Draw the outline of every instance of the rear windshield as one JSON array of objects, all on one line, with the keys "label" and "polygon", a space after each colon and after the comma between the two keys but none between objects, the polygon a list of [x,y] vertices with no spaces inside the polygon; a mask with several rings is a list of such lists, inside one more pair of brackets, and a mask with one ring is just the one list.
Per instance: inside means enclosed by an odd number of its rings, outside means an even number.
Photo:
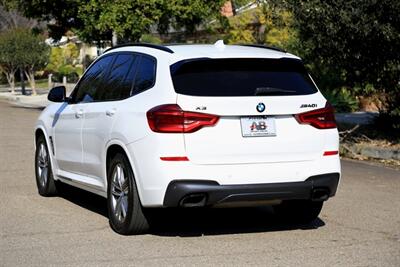
[{"label": "rear windshield", "polygon": [[170,69],[175,91],[180,94],[195,96],[254,96],[269,95],[273,96],[280,95],[304,95],[316,93],[317,90],[300,60],[290,59],[218,59],[200,58],[198,59],[181,61],[171,65]]}]

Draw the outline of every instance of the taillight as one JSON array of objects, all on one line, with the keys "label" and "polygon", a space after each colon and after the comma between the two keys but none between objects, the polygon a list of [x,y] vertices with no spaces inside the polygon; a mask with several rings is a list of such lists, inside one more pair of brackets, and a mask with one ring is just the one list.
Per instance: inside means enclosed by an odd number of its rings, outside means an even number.
[{"label": "taillight", "polygon": [[337,127],[336,122],[334,115],[334,110],[332,106],[328,103],[327,103],[325,107],[321,109],[314,110],[298,114],[295,115],[296,120],[301,124],[308,124],[316,128],[321,129],[328,129],[335,128]]},{"label": "taillight", "polygon": [[149,126],[152,131],[162,133],[191,133],[196,131],[202,128],[202,127],[213,126],[219,121],[219,117],[215,115],[195,112],[183,111],[178,105],[174,104],[167,104],[154,107],[147,112],[147,117]]}]

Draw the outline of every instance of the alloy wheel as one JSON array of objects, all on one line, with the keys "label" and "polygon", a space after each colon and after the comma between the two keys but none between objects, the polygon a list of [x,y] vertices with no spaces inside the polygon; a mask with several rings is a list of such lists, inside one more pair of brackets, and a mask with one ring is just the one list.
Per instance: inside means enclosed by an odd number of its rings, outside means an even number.
[{"label": "alloy wheel", "polygon": [[39,152],[37,156],[37,166],[39,178],[40,185],[44,188],[46,184],[48,179],[49,163],[49,158],[45,145],[42,143],[40,143],[39,148]]},{"label": "alloy wheel", "polygon": [[116,219],[120,222],[124,222],[127,215],[128,209],[129,182],[126,176],[126,172],[121,164],[117,164],[114,168],[111,179],[111,204],[112,212]]}]

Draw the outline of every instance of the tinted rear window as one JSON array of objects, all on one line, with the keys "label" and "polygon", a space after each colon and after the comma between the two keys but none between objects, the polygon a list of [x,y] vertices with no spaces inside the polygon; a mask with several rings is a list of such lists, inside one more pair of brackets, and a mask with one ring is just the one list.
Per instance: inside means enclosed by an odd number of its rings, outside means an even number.
[{"label": "tinted rear window", "polygon": [[175,91],[180,94],[196,96],[245,96],[268,95],[306,95],[318,92],[300,60],[287,59],[206,59],[200,59],[181,61],[173,64],[170,68]]},{"label": "tinted rear window", "polygon": [[139,66],[138,72],[136,76],[134,88],[134,93],[138,93],[150,88],[154,86],[156,74],[156,63],[154,58],[147,56],[142,56]]}]

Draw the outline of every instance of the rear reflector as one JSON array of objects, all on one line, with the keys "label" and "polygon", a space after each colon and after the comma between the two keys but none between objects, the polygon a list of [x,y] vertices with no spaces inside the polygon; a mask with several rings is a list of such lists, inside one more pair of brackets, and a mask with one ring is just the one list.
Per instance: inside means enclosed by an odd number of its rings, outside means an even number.
[{"label": "rear reflector", "polygon": [[186,157],[160,157],[161,160],[166,161],[188,161],[190,160]]},{"label": "rear reflector", "polygon": [[164,133],[191,133],[199,130],[204,127],[210,126],[214,126],[218,121],[219,117],[215,115],[195,112],[183,111],[178,105],[174,104],[167,104],[165,105],[157,106],[151,109],[147,113],[147,118],[150,129],[155,132]]},{"label": "rear reflector", "polygon": [[298,114],[295,115],[296,120],[301,124],[308,124],[316,128],[321,129],[329,129],[336,128],[336,121],[334,115],[334,110],[332,106],[328,103],[327,103],[325,107],[321,109],[318,109]]},{"label": "rear reflector", "polygon": [[340,152],[337,151],[325,151],[323,155],[323,156],[327,156],[336,155]]}]

